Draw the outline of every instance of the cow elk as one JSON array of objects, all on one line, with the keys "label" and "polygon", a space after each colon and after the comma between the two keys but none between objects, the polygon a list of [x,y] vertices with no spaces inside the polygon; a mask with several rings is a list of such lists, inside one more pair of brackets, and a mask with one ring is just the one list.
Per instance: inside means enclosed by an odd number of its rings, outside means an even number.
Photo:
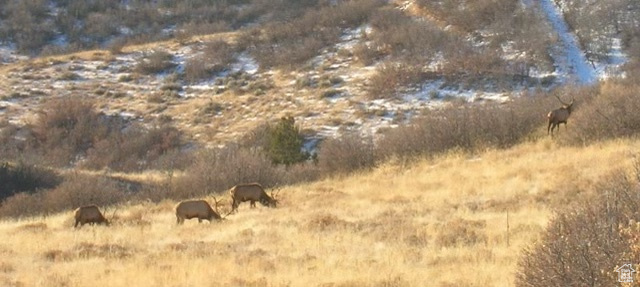
[{"label": "cow elk", "polygon": [[93,225],[94,224],[102,224],[109,225],[109,221],[105,218],[96,205],[89,205],[87,206],[83,206],[76,209],[74,213],[75,222],[74,227],[78,227],[79,223],[81,228],[86,223]]},{"label": "cow elk", "polygon": [[553,130],[557,127],[558,132],[560,129],[560,124],[564,123],[566,128],[567,121],[572,111],[572,107],[574,103],[574,98],[572,98],[570,103],[564,103],[556,94],[556,98],[563,104],[563,106],[548,113],[547,118],[548,116],[548,134],[553,135]]},{"label": "cow elk", "polygon": [[176,207],[176,215],[178,224],[183,224],[185,219],[197,218],[199,223],[203,220],[207,220],[211,223],[213,219],[218,220],[222,220],[222,218],[217,211],[218,203],[214,196],[216,211],[213,210],[207,201],[203,200],[193,200],[183,201],[179,203]]},{"label": "cow elk", "polygon": [[257,183],[250,183],[246,184],[240,184],[235,186],[230,189],[230,194],[232,198],[232,208],[231,212],[237,210],[239,204],[243,202],[250,201],[250,206],[255,208],[255,201],[259,202],[263,205],[275,208],[277,204],[277,201],[273,193],[269,197],[261,185]]}]

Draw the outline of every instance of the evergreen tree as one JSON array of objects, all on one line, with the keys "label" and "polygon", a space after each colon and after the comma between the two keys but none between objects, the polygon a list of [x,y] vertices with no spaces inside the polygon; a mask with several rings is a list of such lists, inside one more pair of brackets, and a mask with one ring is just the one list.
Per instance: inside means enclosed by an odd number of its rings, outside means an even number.
[{"label": "evergreen tree", "polygon": [[267,131],[266,152],[270,159],[276,164],[282,164],[289,165],[303,161],[309,158],[308,154],[302,151],[304,141],[303,137],[300,133],[299,129],[295,124],[294,118],[290,116],[282,117],[275,126],[268,126]]}]

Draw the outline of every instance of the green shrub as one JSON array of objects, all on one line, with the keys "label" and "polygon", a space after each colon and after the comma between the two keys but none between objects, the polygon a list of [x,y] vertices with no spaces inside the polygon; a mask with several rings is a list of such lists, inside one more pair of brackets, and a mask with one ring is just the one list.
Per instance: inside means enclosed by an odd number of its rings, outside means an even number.
[{"label": "green shrub", "polygon": [[309,158],[309,155],[302,151],[304,139],[295,123],[294,118],[288,116],[280,119],[275,125],[267,127],[266,136],[267,138],[265,151],[268,157],[276,164],[280,164],[289,165],[303,161]]}]

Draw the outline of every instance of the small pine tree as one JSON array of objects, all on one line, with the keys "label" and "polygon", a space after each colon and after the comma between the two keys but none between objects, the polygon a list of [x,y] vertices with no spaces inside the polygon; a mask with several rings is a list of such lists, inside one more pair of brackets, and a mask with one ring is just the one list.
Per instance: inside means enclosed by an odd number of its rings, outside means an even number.
[{"label": "small pine tree", "polygon": [[303,161],[309,158],[308,154],[302,151],[304,140],[298,128],[295,124],[294,118],[290,116],[286,116],[281,118],[275,126],[268,126],[266,135],[267,139],[266,144],[266,152],[269,158],[276,164],[282,164],[289,165]]}]

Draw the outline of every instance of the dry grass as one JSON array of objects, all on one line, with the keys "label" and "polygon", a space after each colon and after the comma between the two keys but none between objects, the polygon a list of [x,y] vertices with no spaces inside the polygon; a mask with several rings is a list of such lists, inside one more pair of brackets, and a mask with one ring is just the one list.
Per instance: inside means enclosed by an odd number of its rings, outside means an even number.
[{"label": "dry grass", "polygon": [[[390,163],[370,172],[285,188],[281,193],[281,205],[278,209],[240,207],[240,211],[219,223],[199,224],[193,220],[177,227],[173,211],[174,201],[118,207],[112,226],[85,227],[74,231],[70,212],[49,217],[0,222],[0,285],[17,286],[93,286],[96,280],[118,286],[426,286],[512,286],[519,251],[537,238],[548,220],[551,209],[582,192],[591,191],[593,183],[612,170],[630,165],[632,154],[640,145],[639,141],[613,141],[583,148],[559,147],[551,140],[545,139],[502,151],[490,150],[475,156],[455,153],[409,166]],[[227,198],[221,211],[226,213],[230,204]],[[112,208],[105,212],[109,218],[114,213]],[[510,229],[507,237],[507,210]]]}]

